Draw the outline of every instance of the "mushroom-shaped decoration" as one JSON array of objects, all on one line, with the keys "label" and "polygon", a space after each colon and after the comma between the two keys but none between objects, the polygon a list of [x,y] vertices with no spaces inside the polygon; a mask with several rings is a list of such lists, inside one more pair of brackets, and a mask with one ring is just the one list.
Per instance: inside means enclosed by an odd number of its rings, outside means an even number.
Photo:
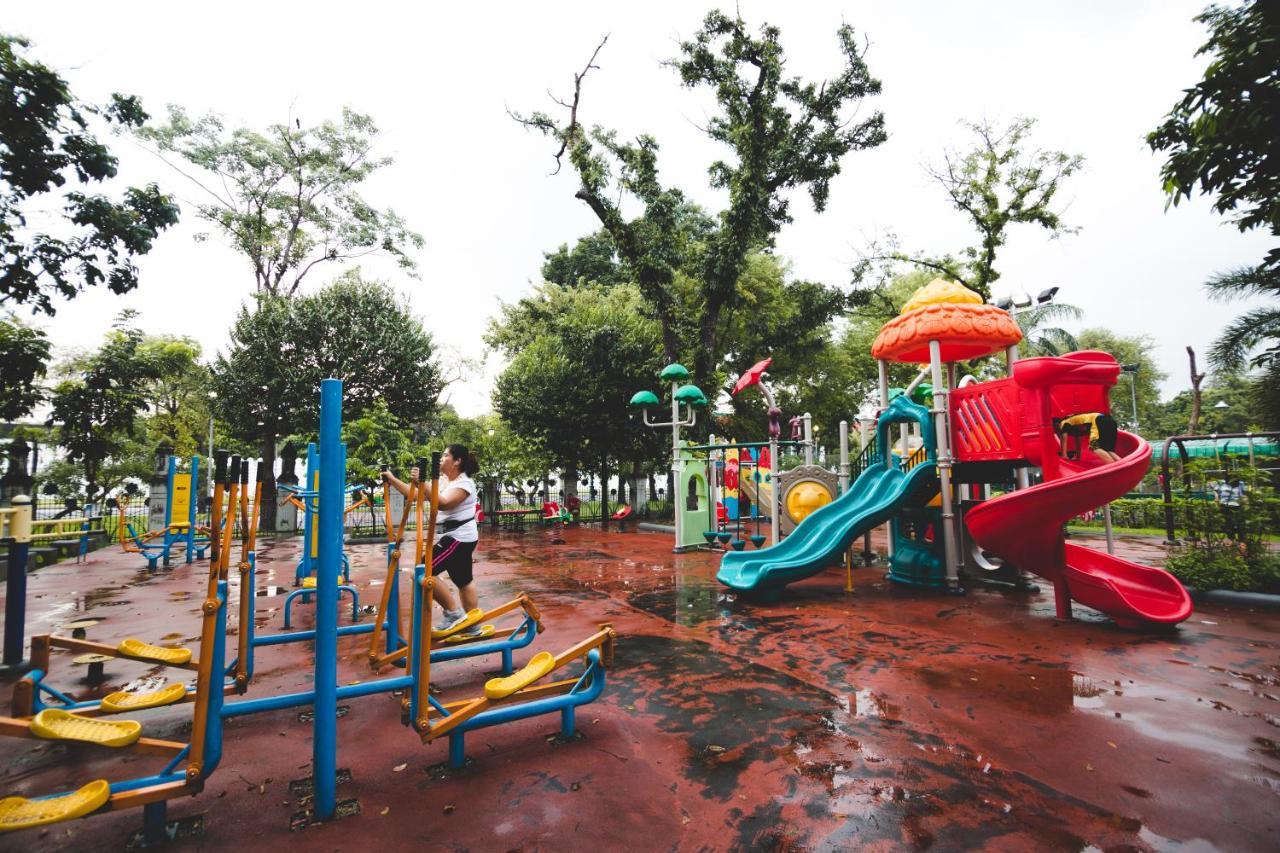
[{"label": "mushroom-shaped decoration", "polygon": [[1008,313],[993,305],[984,304],[980,296],[962,285],[939,278],[914,293],[901,314],[882,327],[872,347],[872,357],[895,362],[926,363],[930,361],[929,343],[939,341],[942,361],[947,362],[966,360],[998,352],[1021,341],[1022,333]]},{"label": "mushroom-shaped decoration", "polygon": [[660,401],[656,395],[650,391],[645,390],[634,394],[628,405],[641,408],[651,406],[658,406]]},{"label": "mushroom-shaped decoration", "polygon": [[704,394],[697,386],[691,384],[687,384],[678,388],[674,394],[674,398],[678,401],[691,406],[706,406],[708,402]]},{"label": "mushroom-shaped decoration", "polygon": [[760,382],[763,375],[769,368],[772,362],[772,358],[770,357],[758,362],[741,375],[733,388],[731,395],[735,396],[747,388]]},{"label": "mushroom-shaped decoration", "polygon": [[660,374],[660,380],[671,382],[681,382],[687,380],[690,374],[684,366],[678,363],[674,363],[665,367]]}]

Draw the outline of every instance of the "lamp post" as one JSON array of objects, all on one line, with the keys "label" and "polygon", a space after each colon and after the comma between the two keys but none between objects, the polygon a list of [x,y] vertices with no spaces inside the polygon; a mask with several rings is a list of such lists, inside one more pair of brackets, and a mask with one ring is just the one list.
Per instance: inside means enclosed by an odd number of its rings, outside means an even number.
[{"label": "lamp post", "polygon": [[1127,364],[1121,365],[1121,372],[1129,376],[1131,387],[1132,424],[1134,433],[1139,432],[1139,425],[1136,401],[1136,375],[1140,366],[1138,363]]},{"label": "lamp post", "polygon": [[[209,409],[208,438],[208,454],[205,467],[207,472],[208,496],[212,499],[214,486],[213,479],[212,467],[214,436],[214,415],[213,410],[214,402],[217,398],[217,391],[208,391]],[[193,484],[193,490],[197,485]]]}]

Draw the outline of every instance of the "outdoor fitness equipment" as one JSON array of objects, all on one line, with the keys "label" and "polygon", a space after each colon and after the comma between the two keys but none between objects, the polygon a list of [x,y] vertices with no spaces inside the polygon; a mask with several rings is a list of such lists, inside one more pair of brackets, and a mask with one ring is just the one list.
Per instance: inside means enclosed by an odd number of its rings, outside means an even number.
[{"label": "outdoor fitness equipment", "polygon": [[[320,447],[324,457],[319,493],[315,495],[318,537],[316,630],[307,632],[314,641],[314,690],[226,703],[223,695],[235,687],[216,683],[214,672],[225,671],[227,588],[226,574],[237,488],[244,475],[235,460],[226,472],[215,457],[215,502],[211,531],[224,542],[211,560],[210,591],[204,603],[199,659],[161,661],[197,671],[197,689],[186,697],[196,705],[189,744],[140,738],[142,725],[134,721],[100,720],[90,713],[48,709],[28,719],[0,717],[0,736],[80,741],[170,759],[156,775],[114,782],[95,780],[72,791],[39,798],[11,797],[0,800],[0,831],[20,830],[130,806],[144,806],[144,832],[151,842],[164,836],[167,799],[198,793],[221,759],[224,719],[277,709],[313,706],[312,761],[315,817],[322,821],[333,818],[336,808],[337,700],[401,691],[404,717],[424,743],[449,735],[449,762],[456,767],[464,763],[464,736],[467,731],[559,710],[562,732],[569,737],[575,732],[575,708],[599,697],[605,685],[604,665],[611,660],[615,632],[605,623],[596,633],[556,656],[542,651],[520,671],[487,681],[480,697],[446,705],[429,696],[432,633],[429,629],[433,585],[430,549],[418,544],[424,561],[415,567],[408,674],[341,686],[337,684],[338,582],[342,551],[345,446],[340,442],[342,381],[329,379],[322,381]],[[433,454],[426,543],[433,539],[439,494],[439,454]],[[552,672],[582,657],[587,666],[576,677],[543,683]],[[231,494],[227,519],[221,519],[221,489]],[[415,495],[419,514],[424,511],[424,488]],[[150,661],[155,659],[127,652],[122,655]]]},{"label": "outdoor fitness equipment", "polygon": [[140,534],[126,518],[123,505],[119,505],[118,540],[125,552],[141,554],[148,562],[148,571],[155,571],[160,560],[168,568],[171,562],[171,549],[180,542],[185,548],[185,563],[191,563],[195,557],[203,559],[210,546],[209,538],[197,538],[198,529],[196,523],[197,499],[194,489],[198,481],[199,456],[191,456],[188,471],[178,471],[178,457],[171,455],[167,458],[166,497],[163,528]]}]

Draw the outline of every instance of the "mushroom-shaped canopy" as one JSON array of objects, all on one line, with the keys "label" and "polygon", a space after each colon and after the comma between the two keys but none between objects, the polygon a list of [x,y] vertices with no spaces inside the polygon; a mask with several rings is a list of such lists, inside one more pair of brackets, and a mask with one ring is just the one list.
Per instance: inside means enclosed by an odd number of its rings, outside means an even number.
[{"label": "mushroom-shaped canopy", "polygon": [[691,384],[687,384],[678,388],[674,394],[674,398],[678,401],[693,406],[705,406],[708,402],[704,394],[697,386]]},{"label": "mushroom-shaped canopy", "polygon": [[657,396],[651,391],[644,390],[634,394],[629,403],[630,406],[636,407],[657,406],[660,402]]},{"label": "mushroom-shaped canopy", "polygon": [[977,294],[957,283],[936,279],[913,295],[900,315],[883,325],[873,345],[872,354],[875,358],[898,362],[925,363],[930,362],[929,343],[939,341],[942,361],[947,362],[966,360],[998,352],[1021,341],[1022,333],[1008,312],[993,305],[984,304]]},{"label": "mushroom-shaped canopy", "polygon": [[752,385],[759,383],[763,375],[769,368],[772,362],[772,358],[770,357],[758,362],[741,375],[733,388],[731,395],[735,396],[739,393]]},{"label": "mushroom-shaped canopy", "polygon": [[678,363],[674,363],[665,367],[660,373],[660,377],[663,381],[676,382],[687,380],[690,374],[684,366]]}]

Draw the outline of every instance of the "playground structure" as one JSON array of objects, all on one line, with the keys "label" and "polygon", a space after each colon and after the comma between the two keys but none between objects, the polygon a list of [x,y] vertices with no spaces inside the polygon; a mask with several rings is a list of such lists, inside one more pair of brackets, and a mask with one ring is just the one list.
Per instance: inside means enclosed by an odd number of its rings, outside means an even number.
[{"label": "playground structure", "polygon": [[[1175,624],[1189,617],[1192,605],[1184,588],[1166,572],[1063,542],[1062,525],[1070,518],[1120,497],[1141,481],[1150,464],[1151,447],[1140,437],[1121,431],[1116,449],[1121,461],[1106,464],[1078,445],[1075,459],[1064,456],[1055,421],[1079,412],[1109,412],[1108,390],[1117,382],[1120,365],[1107,353],[1087,351],[1056,358],[1016,359],[1021,332],[1008,313],[957,284],[936,280],[912,296],[900,315],[883,326],[871,352],[879,361],[881,403],[873,459],[845,494],[809,515],[786,540],[756,552],[724,554],[717,578],[727,586],[748,594],[776,598],[785,586],[835,564],[857,536],[890,521],[890,579],[898,583],[962,592],[962,576],[1023,584],[1022,571],[1034,572],[1054,584],[1056,616],[1070,619],[1072,599],[1108,614],[1121,626]],[[956,363],[1004,351],[1010,376],[986,382],[956,383]],[[887,366],[889,361],[928,365],[904,393],[890,399]],[[922,438],[920,452],[895,457],[890,450],[890,426],[906,424]],[[926,377],[932,379],[930,410],[911,401],[910,395]],[[1008,494],[989,497],[989,484],[1016,482],[1020,485]],[[1039,467],[1043,481],[1032,487],[1022,470]]]},{"label": "playground structure", "polygon": [[[328,821],[336,812],[337,700],[384,693],[401,695],[402,720],[426,743],[449,736],[449,762],[456,767],[464,761],[464,736],[467,731],[558,711],[564,736],[575,733],[575,709],[601,695],[615,635],[609,625],[557,655],[541,651],[520,671],[511,671],[509,650],[503,654],[505,676],[488,680],[477,697],[445,705],[430,695],[430,664],[458,656],[502,651],[505,637],[448,647],[457,633],[478,620],[523,607],[535,626],[539,617],[525,597],[488,613],[473,610],[466,623],[443,633],[430,630],[433,578],[430,553],[439,493],[439,454],[432,454],[430,484],[417,484],[388,546],[388,578],[377,617],[372,625],[349,626],[374,633],[369,663],[376,670],[402,659],[407,662],[407,674],[338,686],[337,608],[343,537],[345,446],[340,442],[342,383],[332,378],[321,383],[320,488],[296,493],[303,500],[316,502],[316,629],[253,639],[254,524],[248,523],[262,497],[262,468],[252,504],[247,500],[249,465],[220,451],[215,455],[215,490],[211,522],[211,553],[198,649],[170,649],[128,639],[115,646],[87,644],[100,653],[197,672],[194,690],[179,682],[154,692],[163,695],[113,694],[98,702],[80,703],[44,684],[51,647],[79,650],[74,639],[33,638],[33,668],[15,689],[14,708],[34,712],[0,718],[0,736],[89,744],[168,760],[152,775],[114,781],[96,779],[76,789],[33,798],[11,797],[0,800],[0,832],[34,828],[103,811],[142,806],[146,839],[158,841],[165,830],[167,800],[199,792],[222,758],[225,719],[284,708],[313,706],[312,755],[315,818]],[[252,648],[282,642],[314,642],[314,690],[228,702],[226,695],[245,693],[252,674]],[[182,702],[193,705],[191,734],[188,744],[143,738],[141,722],[103,717]],[[241,615],[237,656],[226,665],[228,593],[233,530],[238,513],[245,533],[240,560]],[[398,603],[399,555],[410,511],[418,518],[417,562],[413,571],[409,630],[402,632]],[[552,673],[581,658],[586,663],[581,672],[559,681],[544,681]],[[26,540],[25,514],[15,515],[14,541]],[[35,708],[43,693],[68,706]],[[386,656],[375,653],[383,635],[389,648]],[[433,652],[435,639],[445,647]]]},{"label": "playground structure", "polygon": [[[770,523],[769,541],[778,542],[802,517],[835,497],[835,476],[813,464],[812,420],[807,414],[793,420],[792,440],[781,441],[780,411],[768,386],[763,382],[773,359],[763,359],[742,374],[732,391],[734,395],[758,384],[768,404],[769,436],[768,442],[718,442],[713,434],[705,445],[681,441],[680,428],[696,425],[694,406],[706,406],[706,397],[695,385],[679,385],[690,376],[682,364],[667,365],[659,377],[671,384],[671,421],[651,421],[648,409],[659,404],[658,396],[648,390],[635,393],[629,405],[641,409],[646,426],[672,429],[673,514],[675,521],[675,553],[704,548],[744,548],[748,541],[759,548],[766,539],[758,530],[762,507]],[[782,447],[801,448],[806,464],[778,475],[775,467]],[[746,504],[750,504],[750,516],[757,530],[746,538],[741,535]],[[750,469],[750,477],[741,476],[743,467]]]},{"label": "playground structure", "polygon": [[171,566],[172,548],[182,545],[186,564],[197,558],[203,559],[210,546],[210,538],[200,538],[196,535],[201,531],[196,525],[197,503],[196,487],[199,477],[200,457],[192,456],[186,471],[180,471],[177,456],[169,455],[167,459],[165,502],[161,524],[157,529],[140,534],[126,518],[123,508],[118,513],[118,542],[127,553],[139,553],[148,561],[148,571],[155,571],[160,562],[166,567]]}]

